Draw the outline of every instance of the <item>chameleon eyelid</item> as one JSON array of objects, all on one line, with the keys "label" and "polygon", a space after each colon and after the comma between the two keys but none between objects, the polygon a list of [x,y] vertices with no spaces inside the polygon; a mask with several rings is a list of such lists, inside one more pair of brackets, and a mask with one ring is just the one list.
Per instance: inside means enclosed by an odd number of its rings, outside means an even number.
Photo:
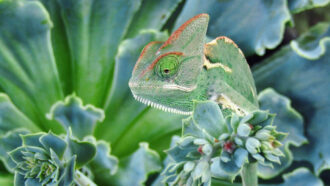
[{"label": "chameleon eyelid", "polygon": [[147,72],[153,69],[155,65],[159,62],[160,59],[166,56],[171,55],[176,55],[181,56],[185,55],[181,52],[177,52],[173,51],[175,52],[168,52],[161,55],[156,58],[145,70],[141,72],[140,77],[140,78],[144,76],[146,72]]}]

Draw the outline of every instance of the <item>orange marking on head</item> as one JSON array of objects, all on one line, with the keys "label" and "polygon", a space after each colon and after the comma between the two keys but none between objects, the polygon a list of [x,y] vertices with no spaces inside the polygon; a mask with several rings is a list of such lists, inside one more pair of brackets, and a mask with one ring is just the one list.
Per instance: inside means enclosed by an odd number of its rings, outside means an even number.
[{"label": "orange marking on head", "polygon": [[140,78],[144,76],[146,72],[147,72],[153,69],[156,64],[157,64],[159,60],[165,56],[170,55],[174,55],[172,54],[176,55],[181,56],[184,54],[181,52],[170,52],[163,54],[159,56],[140,74]]},{"label": "orange marking on head", "polygon": [[162,43],[161,41],[153,41],[149,43],[143,48],[143,49],[134,67],[133,71],[135,71],[136,67],[137,69],[138,64],[141,60],[146,52],[152,45]]},{"label": "orange marking on head", "polygon": [[172,34],[166,42],[159,48],[157,52],[158,52],[163,48],[170,44],[174,41],[179,38],[180,35],[183,31],[190,23],[199,18],[204,16],[209,17],[208,14],[203,13],[198,15],[197,15],[187,21],[183,24],[174,32]]}]

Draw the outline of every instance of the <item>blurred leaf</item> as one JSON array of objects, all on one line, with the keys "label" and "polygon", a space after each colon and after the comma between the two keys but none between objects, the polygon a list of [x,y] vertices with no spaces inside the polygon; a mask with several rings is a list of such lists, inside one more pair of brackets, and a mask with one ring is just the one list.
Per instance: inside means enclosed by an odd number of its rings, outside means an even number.
[{"label": "blurred leaf", "polygon": [[330,0],[288,0],[288,4],[289,8],[292,13],[297,13],[310,9],[320,7],[326,6],[330,1]]},{"label": "blurred leaf", "polygon": [[265,89],[258,95],[260,107],[263,110],[269,110],[270,113],[275,113],[276,115],[273,125],[278,127],[276,129],[280,132],[288,133],[288,136],[280,143],[285,144],[280,148],[282,152],[285,152],[285,156],[280,158],[281,164],[273,164],[273,169],[267,166],[259,165],[258,173],[260,177],[268,179],[276,176],[292,164],[293,159],[291,151],[289,148],[291,144],[298,147],[307,142],[307,140],[304,134],[303,118],[298,112],[291,107],[291,103],[289,99],[279,94],[272,89]]},{"label": "blurred leaf", "polygon": [[104,141],[100,141],[102,140],[93,143],[96,143],[96,154],[92,161],[88,164],[92,167],[93,173],[97,174],[104,173],[108,172],[108,174],[115,174],[118,168],[118,159],[114,156],[110,155],[111,150],[110,148],[110,144]]},{"label": "blurred leaf", "polygon": [[159,155],[154,151],[149,148],[147,143],[140,143],[140,148],[131,155],[126,159],[121,161],[119,169],[117,174],[113,177],[112,182],[114,185],[123,186],[140,186],[144,185],[144,184],[147,179],[149,174],[154,173],[160,171],[162,167]]},{"label": "blurred leaf", "polygon": [[269,87],[273,87],[278,92],[290,98],[294,108],[298,110],[302,115],[305,120],[306,131],[309,144],[303,146],[298,148],[292,148],[295,160],[305,160],[310,162],[314,165],[314,170],[318,175],[322,170],[330,168],[330,144],[328,141],[330,130],[330,101],[329,97],[330,91],[330,65],[329,61],[330,55],[330,42],[325,42],[325,53],[317,60],[311,61],[298,55],[295,50],[288,46],[284,47],[278,52],[263,62],[254,69],[254,73],[257,86],[259,90]]},{"label": "blurred leaf", "polygon": [[288,173],[283,175],[284,181],[284,183],[280,184],[261,184],[261,186],[291,186],[295,185],[300,186],[323,186],[323,184],[321,180],[313,174],[306,168],[299,168],[290,173]]},{"label": "blurred leaf", "polygon": [[102,107],[107,96],[111,83],[114,67],[114,58],[116,54],[119,43],[124,36],[127,28],[134,14],[138,9],[140,5],[140,0],[131,1],[131,0],[112,1],[104,0],[59,0],[60,11],[65,27],[70,50],[73,73],[73,86],[78,96],[82,98],[85,103],[90,103],[98,107]]},{"label": "blurred leaf", "polygon": [[96,108],[92,105],[83,105],[82,100],[74,95],[66,97],[64,101],[59,101],[54,104],[51,109],[50,113],[46,114],[49,119],[54,119],[60,123],[65,127],[67,131],[71,128],[74,136],[80,139],[84,138],[85,136],[92,135],[97,122],[101,122],[104,118],[104,113],[102,109]]},{"label": "blurred leaf", "polygon": [[14,185],[13,180],[14,182],[14,176],[10,174],[5,174],[7,175],[2,174],[1,176],[0,174],[0,185],[3,186],[12,186]]},{"label": "blurred leaf", "polygon": [[182,0],[168,0],[164,1],[146,0],[142,0],[142,3],[140,8],[138,12],[135,14],[131,24],[127,32],[126,37],[131,38],[136,36],[140,30],[145,29],[151,29],[160,30],[177,6]]},{"label": "blurred leaf", "polygon": [[296,51],[298,55],[308,59],[313,60],[317,59],[324,54],[326,50],[326,46],[325,46],[327,42],[330,42],[330,25],[327,23],[320,23],[315,26],[311,28],[308,32],[302,35],[299,39],[295,41],[295,40],[291,41],[290,46],[291,44],[292,49]]},{"label": "blurred leaf", "polygon": [[265,49],[272,49],[279,45],[282,40],[286,23],[291,20],[290,13],[287,6],[286,0],[267,0],[269,1],[255,0],[246,1],[244,0],[234,0],[230,1],[226,0],[210,0],[206,1],[200,0],[187,0],[187,1],[182,11],[176,22],[175,29],[191,17],[200,13],[206,13],[210,14],[210,23],[207,35],[213,38],[224,35],[232,39],[242,48],[244,53],[249,56],[255,53],[262,56],[265,52]]},{"label": "blurred leaf", "polygon": [[59,124],[54,122],[46,122],[45,114],[50,108],[52,104],[63,97],[59,79],[51,46],[50,35],[51,21],[47,12],[39,2],[33,1],[5,1],[0,3],[0,85],[13,101],[16,106],[27,116],[34,122],[46,130],[51,129],[56,132],[63,130]]},{"label": "blurred leaf", "polygon": [[16,128],[26,128],[33,132],[37,132],[41,130],[30,120],[21,112],[19,111],[6,94],[0,93],[0,135],[4,135],[7,132]]}]

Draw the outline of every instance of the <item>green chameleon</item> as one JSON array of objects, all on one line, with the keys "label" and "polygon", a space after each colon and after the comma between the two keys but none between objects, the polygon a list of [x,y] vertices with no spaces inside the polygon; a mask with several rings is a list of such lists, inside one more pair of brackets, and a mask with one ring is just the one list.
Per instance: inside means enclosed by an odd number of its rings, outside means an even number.
[{"label": "green chameleon", "polygon": [[256,97],[256,91],[253,78],[250,69],[242,52],[232,40],[223,36],[217,38],[210,42],[205,44],[206,33],[209,19],[208,14],[199,14],[186,22],[181,26],[164,42],[154,41],[145,46],[133,70],[131,78],[129,82],[129,86],[135,99],[150,106],[169,112],[188,115],[192,113],[193,107],[193,100],[212,100],[217,102],[223,110],[233,111],[240,115],[245,115],[250,112],[258,109],[258,105]]}]

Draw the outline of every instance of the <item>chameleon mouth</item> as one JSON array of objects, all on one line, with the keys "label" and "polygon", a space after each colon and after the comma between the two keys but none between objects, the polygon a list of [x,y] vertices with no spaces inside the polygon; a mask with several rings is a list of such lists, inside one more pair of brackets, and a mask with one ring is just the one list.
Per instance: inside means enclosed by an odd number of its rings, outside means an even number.
[{"label": "chameleon mouth", "polygon": [[193,113],[191,112],[183,111],[173,108],[168,107],[157,103],[155,103],[151,101],[141,97],[137,96],[134,94],[133,93],[134,98],[138,101],[144,104],[160,110],[167,112],[183,115],[190,115]]}]

